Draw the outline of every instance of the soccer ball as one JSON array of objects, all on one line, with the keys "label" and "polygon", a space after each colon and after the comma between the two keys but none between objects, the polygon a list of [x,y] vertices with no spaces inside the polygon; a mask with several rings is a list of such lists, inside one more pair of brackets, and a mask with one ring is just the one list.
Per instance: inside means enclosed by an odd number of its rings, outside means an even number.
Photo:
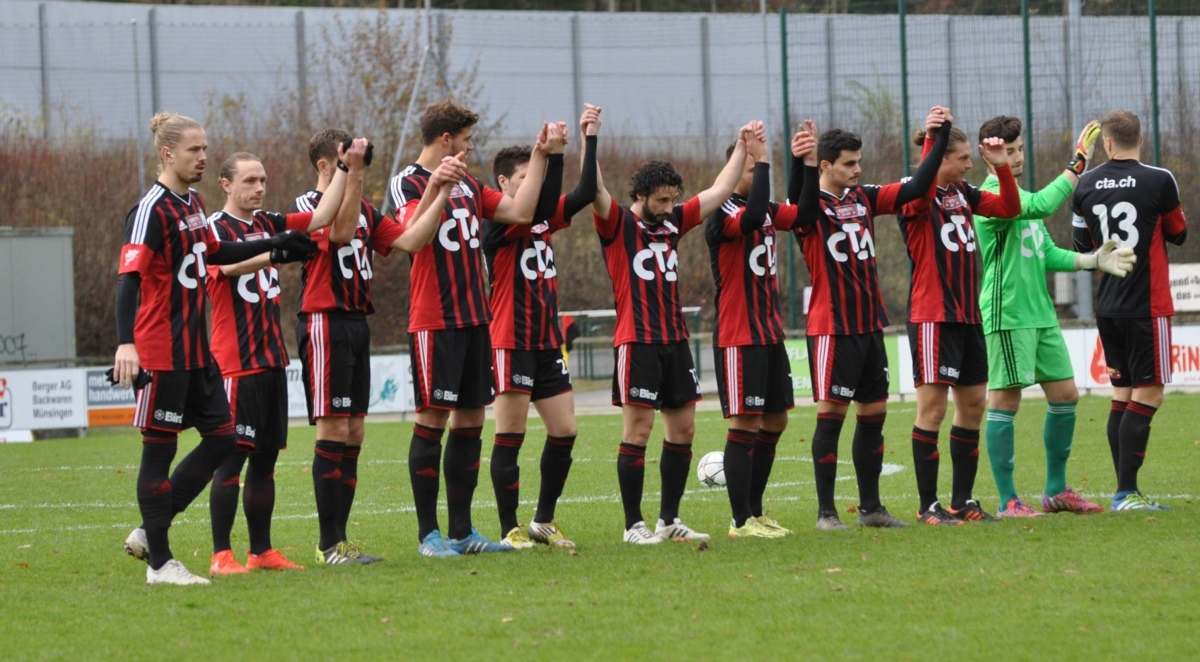
[{"label": "soccer ball", "polygon": [[713,451],[704,455],[700,460],[697,466],[697,477],[700,483],[708,487],[722,487],[726,485],[726,480],[724,472],[724,453],[721,451]]}]

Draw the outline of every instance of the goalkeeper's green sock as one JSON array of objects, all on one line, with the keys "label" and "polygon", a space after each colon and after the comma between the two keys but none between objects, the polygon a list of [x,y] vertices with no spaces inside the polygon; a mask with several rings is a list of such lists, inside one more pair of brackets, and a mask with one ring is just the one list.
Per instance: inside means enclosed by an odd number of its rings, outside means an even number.
[{"label": "goalkeeper's green sock", "polygon": [[1044,428],[1044,443],[1046,455],[1046,468],[1047,472],[1045,494],[1052,496],[1062,493],[1066,488],[1066,466],[1071,451],[1076,420],[1076,402],[1056,403],[1048,402]]},{"label": "goalkeeper's green sock", "polygon": [[1013,477],[1015,465],[1014,430],[1015,412],[999,409],[987,409],[986,441],[987,453],[1000,501],[997,510],[1004,510],[1007,506],[1008,501],[1017,495]]}]

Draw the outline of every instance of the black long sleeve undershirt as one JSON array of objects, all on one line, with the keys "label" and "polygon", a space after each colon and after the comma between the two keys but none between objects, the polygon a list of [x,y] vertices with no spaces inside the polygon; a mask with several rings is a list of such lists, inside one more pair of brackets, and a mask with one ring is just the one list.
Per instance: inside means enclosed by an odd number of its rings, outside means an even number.
[{"label": "black long sleeve undershirt", "polygon": [[140,287],[141,279],[140,274],[133,272],[118,274],[116,297],[116,315],[118,344],[130,344],[134,342],[134,328],[140,301]]},{"label": "black long sleeve undershirt", "polygon": [[907,181],[902,184],[895,203],[897,208],[909,202],[919,199],[927,193],[936,180],[937,173],[943,160],[951,131],[952,122],[945,122],[935,135],[934,143],[928,155],[922,160],[913,176]]},{"label": "black long sleeve undershirt", "polygon": [[745,209],[742,214],[740,222],[740,228],[744,236],[763,227],[767,216],[770,193],[770,177],[769,164],[760,162],[755,164],[752,183]]},{"label": "black long sleeve undershirt", "polygon": [[598,189],[597,142],[597,136],[586,136],[584,158],[580,179],[575,189],[567,194],[564,201],[564,219],[569,219],[583,209],[592,204],[597,194]]},{"label": "black long sleeve undershirt", "polygon": [[539,196],[535,210],[533,220],[535,224],[553,217],[556,213],[561,192],[564,167],[564,158],[562,153],[548,154],[545,176],[541,186]]}]

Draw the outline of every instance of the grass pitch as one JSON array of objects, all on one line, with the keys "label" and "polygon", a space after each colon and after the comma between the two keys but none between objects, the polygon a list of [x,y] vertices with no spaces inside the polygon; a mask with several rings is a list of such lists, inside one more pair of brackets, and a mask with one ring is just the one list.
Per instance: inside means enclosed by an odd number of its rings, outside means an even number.
[{"label": "grass pitch", "polygon": [[[0,447],[0,634],[6,658],[100,658],[139,657],[269,659],[549,656],[589,659],[680,658],[1084,659],[1200,657],[1197,478],[1200,436],[1194,417],[1200,395],[1170,394],[1156,419],[1142,485],[1147,494],[1175,508],[1168,513],[1073,516],[938,528],[820,533],[812,529],[816,510],[809,445],[816,410],[798,408],[782,443],[767,497],[769,513],[797,532],[784,540],[735,541],[725,538],[729,517],[725,493],[690,482],[681,513],[688,523],[715,536],[707,551],[676,542],[642,549],[621,543],[622,519],[614,465],[621,420],[615,415],[581,417],[575,462],[557,518],[579,547],[577,555],[547,549],[444,560],[420,558],[405,463],[411,423],[369,424],[350,534],[387,562],[367,567],[319,567],[312,562],[317,528],[310,475],[312,432],[296,427],[278,466],[274,543],[307,571],[217,578],[210,587],[146,586],[144,565],[124,555],[121,541],[139,519],[134,496],[139,447],[135,430],[92,431],[89,438]],[[1068,481],[1080,492],[1106,505],[1115,481],[1104,435],[1108,400],[1087,397],[1081,404]],[[908,438],[915,412],[912,403],[894,403],[885,430],[888,446],[881,494],[892,512],[910,520],[917,507]],[[1042,492],[1041,400],[1030,400],[1017,418],[1017,485],[1030,503]],[[211,552],[206,493],[176,521],[171,533],[174,552],[195,573],[206,570]],[[542,431],[534,419],[523,452],[523,522],[533,514]],[[726,425],[714,411],[698,414],[695,456],[723,447]],[[496,537],[498,526],[486,466],[476,496],[475,523],[485,535]],[[839,466],[839,506],[847,523],[857,496],[851,465]],[[651,523],[657,516],[657,449],[648,454],[646,513]],[[985,457],[975,492],[992,512],[996,499]],[[235,553],[243,560],[248,539],[240,512],[233,536]],[[848,460],[852,423],[846,424],[841,453]],[[180,456],[197,440],[191,432],[182,438]],[[947,496],[949,461],[942,469],[942,495]]]}]

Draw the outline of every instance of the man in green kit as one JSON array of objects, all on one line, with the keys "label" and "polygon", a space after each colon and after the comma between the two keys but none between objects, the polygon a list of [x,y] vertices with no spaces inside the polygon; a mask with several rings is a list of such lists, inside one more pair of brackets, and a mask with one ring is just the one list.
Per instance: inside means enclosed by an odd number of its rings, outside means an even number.
[{"label": "man in green kit", "polygon": [[[1052,214],[1070,197],[1093,152],[1100,131],[1099,122],[1092,121],[1081,132],[1072,161],[1056,179],[1037,193],[1020,190],[1021,214],[1012,220],[975,217],[975,227],[983,262],[982,290],[980,300],[988,357],[987,452],[1000,499],[1000,518],[1038,517],[1042,514],[1019,499],[1013,477],[1015,463],[1014,422],[1024,387],[1039,384],[1048,400],[1044,428],[1047,474],[1040,510],[1046,512],[1098,513],[1104,509],[1073,492],[1066,484],[1066,465],[1072,447],[1078,397],[1072,365],[1046,284],[1046,271],[1100,270],[1123,277],[1133,266],[1132,248],[1116,248],[1117,242],[1111,240],[1094,253],[1082,254],[1056,247],[1042,220]],[[978,141],[995,136],[1004,139],[1014,176],[1021,176],[1025,159],[1020,119],[1001,115],[982,124]],[[999,181],[988,165],[990,174],[979,189],[997,193]]]}]

